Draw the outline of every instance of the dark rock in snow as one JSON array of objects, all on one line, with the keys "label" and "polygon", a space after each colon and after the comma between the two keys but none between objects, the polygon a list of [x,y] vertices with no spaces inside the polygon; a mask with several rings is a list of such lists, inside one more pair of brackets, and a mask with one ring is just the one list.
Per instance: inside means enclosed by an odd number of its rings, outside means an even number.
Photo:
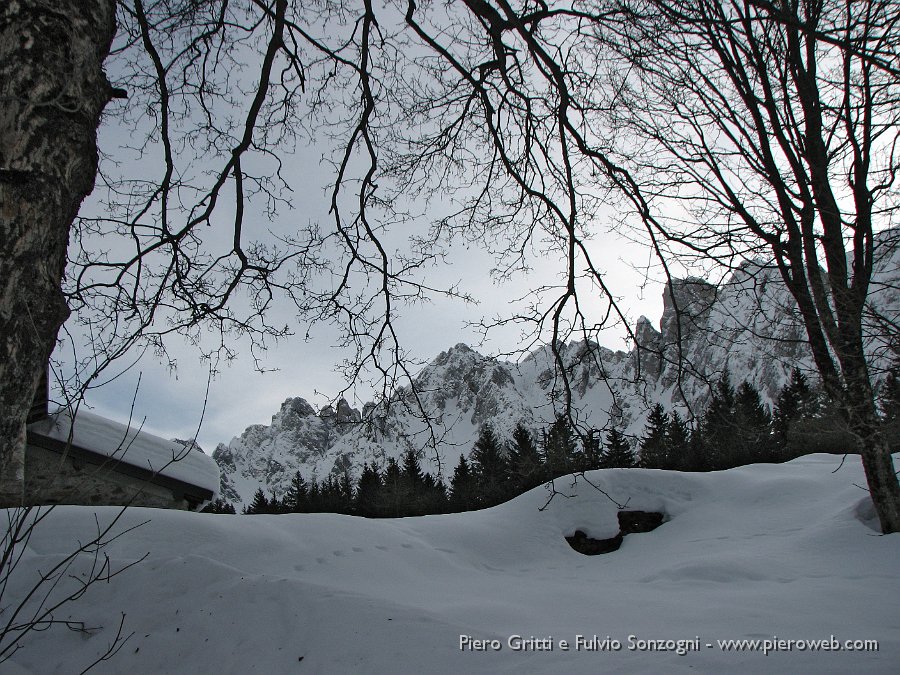
[{"label": "dark rock in snow", "polygon": [[586,555],[594,555],[610,553],[619,549],[625,535],[630,534],[649,532],[659,527],[665,521],[665,514],[658,512],[636,511],[619,511],[617,515],[620,528],[620,532],[612,538],[602,539],[593,539],[581,530],[576,530],[574,534],[565,538],[573,550]]}]

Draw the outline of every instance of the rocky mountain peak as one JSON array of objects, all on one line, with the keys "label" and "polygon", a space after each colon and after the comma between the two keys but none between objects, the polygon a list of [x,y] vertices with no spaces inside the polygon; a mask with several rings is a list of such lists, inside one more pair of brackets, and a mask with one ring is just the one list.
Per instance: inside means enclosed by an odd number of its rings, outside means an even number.
[{"label": "rocky mountain peak", "polygon": [[298,398],[288,398],[282,403],[279,414],[273,416],[273,424],[280,415],[282,417],[291,416],[302,418],[316,415],[315,410],[305,399],[297,397]]},{"label": "rocky mountain peak", "polygon": [[[317,412],[302,398],[286,399],[269,426],[253,425],[213,454],[222,471],[223,496],[245,504],[259,486],[281,496],[297,469],[308,479],[348,470],[355,478],[367,462],[383,466],[389,456],[398,458],[409,449],[424,450],[424,470],[449,474],[460,453],[469,454],[482,424],[490,424],[501,438],[509,438],[516,424],[522,422],[536,431],[547,427],[559,410],[563,390],[552,350],[545,344],[515,364],[486,356],[461,343],[441,353],[416,376],[417,398],[407,388],[396,391],[389,401],[365,403],[362,415],[344,399]],[[658,401],[668,408],[679,407],[686,418],[702,412],[714,383],[727,369],[735,386],[746,378],[760,390],[763,400],[771,402],[795,366],[814,371],[791,298],[776,271],[754,262],[736,270],[729,282],[718,287],[698,278],[675,280],[664,289],[664,308],[658,330],[646,316],[639,319],[635,329],[636,344],[630,353],[615,352],[588,341],[559,344],[556,350],[564,361],[577,420],[588,428],[601,429],[612,421],[629,437],[641,436],[648,410]],[[891,260],[881,261],[873,284],[896,289],[899,252]],[[884,292],[873,296],[882,315],[900,322],[900,295]],[[371,424],[354,424],[363,418]]]},{"label": "rocky mountain peak", "polygon": [[348,402],[342,397],[337,403],[336,411],[332,406],[328,405],[324,406],[319,412],[319,418],[334,425],[339,426],[361,422],[361,415],[358,409],[352,408]]},{"label": "rocky mountain peak", "polygon": [[663,294],[663,313],[660,323],[660,331],[667,344],[678,340],[679,324],[682,334],[680,339],[684,340],[686,331],[694,332],[703,328],[717,297],[717,288],[703,279],[691,277],[681,280],[673,280],[666,284]]}]

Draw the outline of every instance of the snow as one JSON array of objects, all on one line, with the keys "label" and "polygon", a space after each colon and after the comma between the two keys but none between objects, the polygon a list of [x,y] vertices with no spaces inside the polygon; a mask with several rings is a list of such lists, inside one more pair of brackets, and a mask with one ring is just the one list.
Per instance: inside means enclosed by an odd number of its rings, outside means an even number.
[{"label": "snow", "polygon": [[[618,552],[588,558],[570,549],[563,538],[580,528],[597,539],[617,533],[616,506],[582,479],[557,479],[558,494],[543,511],[549,492],[543,486],[493,509],[470,513],[389,520],[371,520],[339,515],[222,516],[135,508],[124,513],[120,530],[148,521],[107,548],[114,569],[149,553],[149,557],[107,584],[96,585],[64,614],[103,628],[89,637],[60,628],[34,634],[12,660],[11,673],[78,672],[106,649],[124,612],[126,633],[135,633],[113,659],[96,667],[99,673],[580,673],[772,672],[777,673],[894,673],[900,660],[900,535],[878,536],[858,459],[813,454],[782,465],[757,465],[703,475],[638,469],[594,471],[587,478],[630,509],[665,511],[668,520],[654,532],[628,535]],[[113,508],[58,507],[40,527],[28,546],[28,570],[47,568],[97,527],[119,512]],[[716,640],[738,639],[829,640],[878,640],[879,651],[723,651]],[[645,651],[628,649],[633,640],[699,640],[700,651]],[[618,651],[575,649],[576,635],[622,643]],[[501,642],[499,651],[460,649],[461,636]],[[554,646],[552,651],[514,651],[508,643],[513,634],[535,639],[531,646]],[[21,594],[26,586],[18,579],[7,593]]]},{"label": "snow", "polygon": [[[374,460],[383,470],[387,457],[400,458],[409,449],[422,453],[423,470],[449,477],[461,454],[469,454],[483,424],[490,424],[501,439],[509,439],[516,424],[522,422],[539,437],[562,410],[562,381],[554,377],[555,359],[548,344],[536,348],[516,363],[482,355],[461,342],[436,357],[414,377],[424,417],[405,389],[397,390],[390,402],[366,403],[373,424],[338,424],[317,415],[303,399],[287,399],[269,426],[255,425],[217,450],[223,473],[223,493],[239,507],[250,503],[257,488],[283,497],[296,471],[318,480],[349,467],[351,478],[358,478],[364,465]],[[700,280],[672,280],[679,308],[694,318],[683,317],[680,334],[672,295],[666,290],[658,332],[645,318],[635,331],[643,346],[639,369],[634,344],[630,352],[614,352],[593,342],[575,341],[558,345],[568,373],[572,397],[572,413],[582,428],[605,429],[612,421],[632,442],[644,434],[648,411],[657,403],[691,421],[706,409],[713,385],[727,369],[734,387],[746,380],[758,387],[763,403],[771,407],[795,366],[805,372],[813,386],[818,378],[794,302],[776,269],[747,262],[716,288]],[[900,247],[882,245],[873,278],[872,311],[895,325],[900,319]],[[892,352],[878,329],[866,330],[869,361],[876,381],[882,376]]]},{"label": "snow", "polygon": [[219,468],[215,461],[195,446],[189,449],[184,445],[141,431],[137,425],[125,425],[85,410],[78,410],[74,417],[75,422],[72,426],[72,414],[68,409],[62,408],[46,419],[30,425],[30,429],[65,443],[69,442],[69,434],[72,429],[72,444],[131,465],[157,472],[161,475],[213,491],[214,495],[219,492]]}]

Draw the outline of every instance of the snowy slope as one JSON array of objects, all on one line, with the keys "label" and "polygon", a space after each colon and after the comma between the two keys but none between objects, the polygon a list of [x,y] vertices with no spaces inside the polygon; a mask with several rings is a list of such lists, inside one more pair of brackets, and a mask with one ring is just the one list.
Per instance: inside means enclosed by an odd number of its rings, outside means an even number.
[{"label": "snowy slope", "polygon": [[[781,465],[755,465],[717,473],[695,474],[636,469],[593,472],[587,477],[629,508],[665,511],[669,520],[652,533],[628,535],[617,553],[588,557],[572,551],[563,539],[579,528],[598,538],[616,532],[615,506],[586,483],[560,479],[557,486],[578,499],[556,498],[542,511],[548,492],[540,487],[502,506],[479,512],[392,520],[369,520],[339,515],[219,516],[147,509],[129,509],[120,527],[150,521],[116,541],[108,550],[114,568],[150,553],[148,558],[113,581],[93,586],[80,602],[60,615],[101,627],[89,637],[59,627],[34,635],[3,669],[12,675],[78,672],[106,649],[124,612],[128,643],[97,673],[371,673],[714,673],[895,673],[900,659],[900,535],[878,536],[873,527],[859,462],[816,454]],[[38,529],[26,552],[27,573],[47,568],[95,528],[93,508],[61,507]],[[878,651],[723,651],[716,641],[734,639],[830,640],[878,640]],[[700,650],[685,653],[631,650],[628,645],[650,640],[699,640]],[[619,651],[575,650],[577,635],[620,641]],[[539,639],[553,651],[514,651],[507,642],[512,634]],[[460,649],[460,636],[500,641],[501,649],[477,652]],[[3,601],[25,589],[17,578]],[[116,513],[108,507],[97,511],[102,522]]]}]

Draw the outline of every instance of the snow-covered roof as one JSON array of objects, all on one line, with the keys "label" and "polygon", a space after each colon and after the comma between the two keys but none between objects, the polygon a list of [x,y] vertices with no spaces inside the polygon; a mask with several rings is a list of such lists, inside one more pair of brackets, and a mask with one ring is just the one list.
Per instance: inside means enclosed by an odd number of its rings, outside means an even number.
[{"label": "snow-covered roof", "polygon": [[29,430],[64,443],[71,441],[72,445],[148,471],[198,487],[218,493],[220,476],[218,466],[214,460],[195,446],[189,447],[140,430],[137,425],[126,425],[84,410],[78,410],[73,428],[72,413],[67,409],[60,409],[45,419],[29,425]]}]

